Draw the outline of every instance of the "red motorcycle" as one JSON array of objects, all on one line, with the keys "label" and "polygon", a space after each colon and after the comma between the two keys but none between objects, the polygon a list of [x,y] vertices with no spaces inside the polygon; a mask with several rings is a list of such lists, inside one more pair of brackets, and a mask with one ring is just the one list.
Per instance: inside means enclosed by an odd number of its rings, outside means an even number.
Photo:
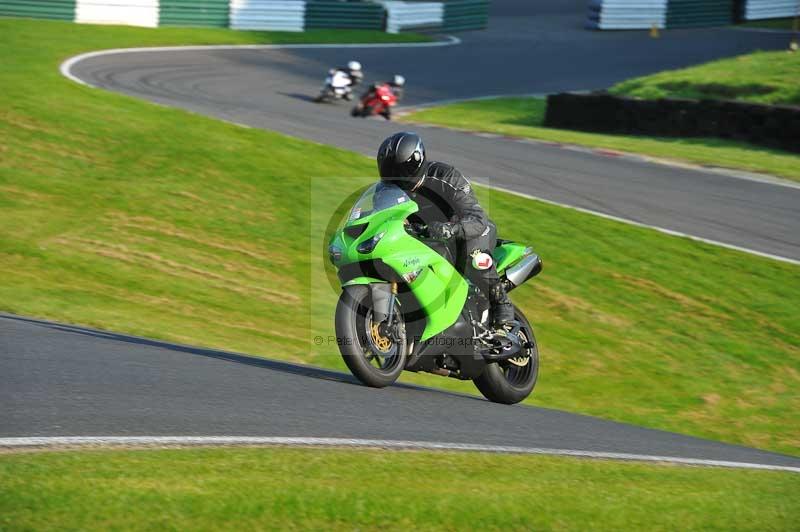
[{"label": "red motorcycle", "polygon": [[376,86],[362,97],[361,102],[352,109],[351,115],[355,117],[366,117],[374,115],[381,115],[389,121],[391,118],[391,108],[397,104],[398,98],[388,82]]}]

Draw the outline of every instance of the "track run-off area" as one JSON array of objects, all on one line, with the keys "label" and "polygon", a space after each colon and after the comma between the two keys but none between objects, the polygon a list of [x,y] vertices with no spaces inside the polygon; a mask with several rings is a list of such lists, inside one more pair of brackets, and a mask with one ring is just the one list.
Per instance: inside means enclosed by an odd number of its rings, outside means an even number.
[{"label": "track run-off area", "polygon": [[800,472],[800,458],[539,407],[498,405],[476,397],[405,384],[377,390],[363,386],[348,374],[319,368],[32,319],[0,314],[0,379],[0,449],[48,447],[246,445],[284,445],[439,449],[557,455],[780,470]]},{"label": "track run-off area", "polygon": [[[175,445],[291,445],[439,449],[560,455],[800,471],[800,458],[543,408],[498,405],[473,397],[405,384],[378,391],[359,385],[351,376],[334,371],[15,316],[0,316],[0,404],[0,448]],[[62,65],[62,72],[75,81],[253,127],[268,129],[372,155],[383,137],[406,126],[381,121],[351,119],[345,105],[316,105],[311,102],[328,67],[356,58],[364,64],[368,82],[401,73],[408,79],[408,106],[502,94],[526,94],[603,88],[630,77],[760,49],[775,49],[786,45],[783,34],[725,29],[668,31],[659,39],[649,39],[645,32],[586,32],[579,17],[564,9],[537,14],[523,11],[492,17],[489,30],[419,45],[356,45],[224,46],[102,51],[73,58]],[[725,172],[666,165],[531,142],[414,125],[426,141],[431,158],[452,162],[479,183],[592,213],[795,263],[800,262],[800,188],[795,185]]]}]

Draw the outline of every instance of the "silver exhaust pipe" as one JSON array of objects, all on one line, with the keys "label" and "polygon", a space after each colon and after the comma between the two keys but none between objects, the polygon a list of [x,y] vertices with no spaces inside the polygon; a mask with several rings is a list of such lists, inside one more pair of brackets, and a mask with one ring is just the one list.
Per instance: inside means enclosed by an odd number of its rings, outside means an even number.
[{"label": "silver exhaust pipe", "polygon": [[534,253],[524,258],[517,264],[507,269],[505,273],[506,278],[511,284],[513,288],[520,285],[530,278],[538,274],[542,268],[542,263],[540,257]]}]

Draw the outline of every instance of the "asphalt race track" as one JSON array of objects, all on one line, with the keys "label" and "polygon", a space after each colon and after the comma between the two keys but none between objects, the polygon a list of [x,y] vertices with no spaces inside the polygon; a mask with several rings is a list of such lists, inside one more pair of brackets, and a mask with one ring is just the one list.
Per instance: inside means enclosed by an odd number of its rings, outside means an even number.
[{"label": "asphalt race track", "polygon": [[[672,30],[653,40],[646,32],[594,32],[582,30],[583,11],[565,13],[547,2],[534,3],[532,8],[510,1],[508,9],[544,9],[540,16],[495,17],[488,31],[462,34],[460,45],[434,47],[186,50],[102,55],[80,60],[71,67],[72,74],[92,85],[248,125],[270,129],[374,156],[379,140],[398,129],[412,127],[375,120],[352,119],[348,114],[350,104],[316,105],[309,101],[317,92],[327,68],[356,57],[364,64],[368,80],[387,78],[396,71],[408,77],[407,105],[496,94],[533,93],[602,88],[629,77],[760,49],[785,48],[787,34],[728,29]],[[721,174],[573,151],[545,145],[499,138],[487,138],[444,129],[412,126],[422,134],[431,157],[452,162],[476,180],[542,198],[768,254],[800,261],[800,186],[785,187]]]},{"label": "asphalt race track", "polygon": [[404,385],[376,390],[359,385],[349,374],[146,339],[0,314],[0,405],[0,438],[55,436],[293,436],[446,442],[637,454],[741,462],[800,468],[800,458],[786,456],[542,408],[498,405],[473,397]]},{"label": "asphalt race track", "polygon": [[[338,372],[0,314],[0,438],[72,436],[253,436],[347,438],[462,443],[726,461],[800,468],[800,459],[782,455],[541,408],[496,405],[478,398],[404,385],[376,391],[357,384],[351,376]],[[627,77],[761,48],[783,47],[786,38],[776,34],[731,30],[673,31],[654,41],[643,32],[595,33],[581,30],[582,16],[562,12],[566,2],[537,2],[542,14],[532,17],[524,2],[498,2],[490,31],[464,35],[461,45],[429,47],[170,51],[92,56],[73,65],[70,72],[90,84],[249,125],[267,128],[371,154],[380,138],[399,127],[382,121],[350,119],[345,105],[315,105],[308,100],[315,94],[325,68],[358,56],[372,77],[385,77],[398,70],[410,79],[409,104],[498,93],[531,93],[602,87]],[[800,260],[800,193],[798,189],[721,175],[430,128],[420,128],[434,157],[452,161],[473,176],[492,176],[494,183],[513,190],[768,253]]]}]

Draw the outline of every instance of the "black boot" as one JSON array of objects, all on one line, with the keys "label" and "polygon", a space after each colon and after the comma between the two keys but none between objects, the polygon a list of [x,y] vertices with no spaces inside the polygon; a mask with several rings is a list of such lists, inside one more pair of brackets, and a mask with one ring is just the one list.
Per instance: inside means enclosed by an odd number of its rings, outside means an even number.
[{"label": "black boot", "polygon": [[499,330],[505,330],[510,328],[510,324],[515,321],[514,308],[507,294],[504,286],[502,282],[498,282],[490,291],[490,300],[492,312],[494,329]]}]

